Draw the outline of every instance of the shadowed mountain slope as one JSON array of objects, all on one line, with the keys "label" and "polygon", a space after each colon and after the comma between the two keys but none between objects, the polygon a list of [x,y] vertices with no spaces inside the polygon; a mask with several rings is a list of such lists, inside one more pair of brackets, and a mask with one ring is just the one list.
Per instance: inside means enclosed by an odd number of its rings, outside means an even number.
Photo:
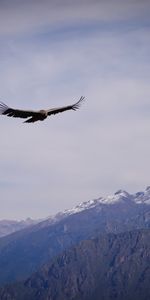
[{"label": "shadowed mountain slope", "polygon": [[37,300],[108,300],[135,300],[150,300],[150,287],[149,283],[150,273],[150,229],[146,230],[140,230],[115,234],[100,235],[96,238],[89,240],[83,241],[77,246],[67,251],[60,255],[50,263],[45,265],[38,271],[25,281],[0,289],[0,300],[24,300],[28,299]]}]

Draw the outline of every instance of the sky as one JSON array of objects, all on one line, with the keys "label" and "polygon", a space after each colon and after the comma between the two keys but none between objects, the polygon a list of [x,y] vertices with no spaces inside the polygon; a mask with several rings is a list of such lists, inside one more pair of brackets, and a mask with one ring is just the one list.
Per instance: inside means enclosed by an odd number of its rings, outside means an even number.
[{"label": "sky", "polygon": [[38,109],[56,107],[75,103],[81,96],[85,96],[85,102],[77,112],[70,111],[47,118],[44,122],[38,122],[34,124],[23,124],[23,119],[15,119],[0,115],[0,219],[44,218],[63,210],[71,208],[81,202],[112,194],[120,188],[131,193],[143,190],[150,184],[150,79],[150,18],[150,0],[75,0],[25,0],[0,0],[0,100],[6,103],[10,107],[26,109]]}]

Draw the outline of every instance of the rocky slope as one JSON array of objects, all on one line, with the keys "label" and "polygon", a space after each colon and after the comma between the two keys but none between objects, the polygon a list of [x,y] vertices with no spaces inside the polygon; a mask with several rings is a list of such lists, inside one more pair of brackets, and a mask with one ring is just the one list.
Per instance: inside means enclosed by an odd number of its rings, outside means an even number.
[{"label": "rocky slope", "polygon": [[150,229],[146,230],[140,230],[115,234],[100,235],[94,239],[83,241],[77,246],[67,251],[60,255],[50,263],[45,265],[37,272],[25,281],[0,289],[0,300],[24,300],[28,299],[37,300],[108,300],[150,300],[150,288],[149,284],[150,272]]}]

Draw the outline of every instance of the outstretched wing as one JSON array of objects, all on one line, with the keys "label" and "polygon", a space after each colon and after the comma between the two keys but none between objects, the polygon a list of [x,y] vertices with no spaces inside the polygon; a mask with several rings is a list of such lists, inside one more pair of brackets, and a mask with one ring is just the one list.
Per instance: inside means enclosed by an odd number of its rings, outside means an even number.
[{"label": "outstretched wing", "polygon": [[10,107],[9,107],[5,104],[2,102],[0,102],[0,114],[6,115],[10,117],[21,118],[33,117],[37,115],[39,113],[35,111],[26,110],[14,109]]},{"label": "outstretched wing", "polygon": [[65,106],[51,109],[47,110],[47,114],[50,115],[59,113],[69,110],[74,110],[74,111],[78,109],[79,109],[79,108],[81,104],[81,102],[86,98],[82,96],[79,100],[79,101],[72,105]]}]

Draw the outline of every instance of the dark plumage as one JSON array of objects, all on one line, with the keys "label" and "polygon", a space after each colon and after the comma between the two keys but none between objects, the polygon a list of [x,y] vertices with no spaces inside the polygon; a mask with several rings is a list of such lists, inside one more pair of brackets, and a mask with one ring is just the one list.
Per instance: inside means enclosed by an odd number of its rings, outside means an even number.
[{"label": "dark plumage", "polygon": [[83,95],[79,100],[79,101],[72,105],[65,106],[61,107],[44,110],[35,111],[29,110],[14,109],[8,106],[2,102],[0,102],[0,114],[10,116],[8,117],[23,118],[29,118],[23,123],[30,123],[38,121],[42,121],[48,117],[48,116],[59,113],[69,110],[75,110],[79,109],[81,103],[84,99]]}]

